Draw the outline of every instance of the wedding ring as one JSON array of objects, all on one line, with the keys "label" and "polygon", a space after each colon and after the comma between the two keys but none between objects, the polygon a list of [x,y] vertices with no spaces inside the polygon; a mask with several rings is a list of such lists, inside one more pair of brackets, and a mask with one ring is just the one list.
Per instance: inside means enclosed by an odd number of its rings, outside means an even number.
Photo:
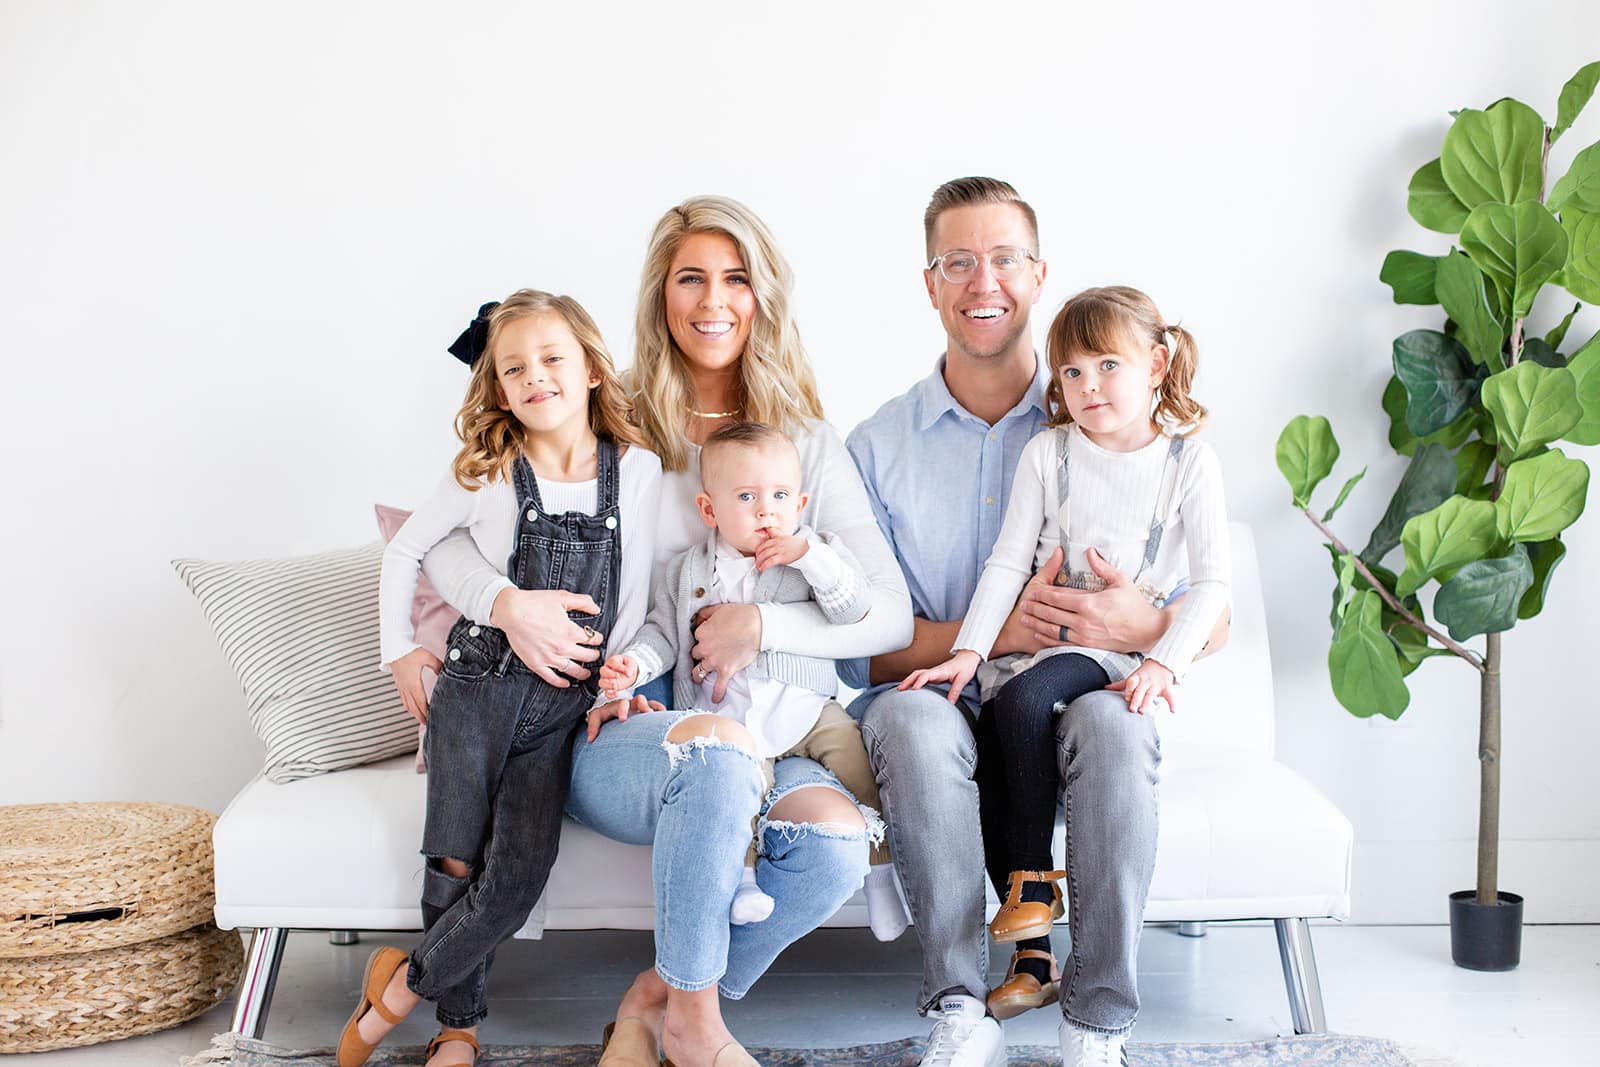
[{"label": "wedding ring", "polygon": [[592,642],[599,637],[599,632],[587,625],[584,628],[584,633],[586,642]]},{"label": "wedding ring", "polygon": [[703,682],[706,676],[705,667],[697,665],[691,672],[692,678],[697,682]]},{"label": "wedding ring", "polygon": [[1068,635],[1068,628],[1066,624],[1062,624],[1059,628],[1059,638],[1062,642],[1066,642],[1069,640]]}]

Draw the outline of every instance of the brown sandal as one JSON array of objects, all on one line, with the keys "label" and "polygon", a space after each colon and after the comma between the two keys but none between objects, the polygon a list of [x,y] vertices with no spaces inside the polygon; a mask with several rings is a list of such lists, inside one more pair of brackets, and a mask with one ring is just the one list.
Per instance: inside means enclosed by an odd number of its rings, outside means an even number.
[{"label": "brown sandal", "polygon": [[603,1031],[602,1054],[597,1067],[661,1067],[662,1061],[659,1055],[655,1035],[644,1021],[637,1017],[627,1017],[618,1022],[608,1023]]},{"label": "brown sandal", "polygon": [[[988,1009],[998,1020],[1010,1019],[1028,1010],[1057,1002],[1059,995],[1060,970],[1052,953],[1035,949],[1019,949],[1013,955],[1004,981],[987,995],[986,1001]],[[1049,961],[1049,982],[1041,983],[1028,971],[1017,972],[1018,961],[1024,959],[1041,959]]]},{"label": "brown sandal", "polygon": [[[719,1049],[714,1057],[712,1067],[761,1067],[760,1061],[755,1060],[738,1041],[731,1041]],[[662,1062],[664,1067],[676,1067],[672,1060],[664,1057]]]},{"label": "brown sandal", "polygon": [[383,947],[376,950],[368,960],[362,983],[362,998],[341,1034],[336,1055],[337,1067],[361,1067],[376,1049],[376,1044],[368,1044],[359,1037],[358,1023],[369,1008],[392,1025],[398,1025],[405,1017],[393,1014],[383,1003],[383,994],[396,971],[407,963],[409,957],[402,950],[391,947]]},{"label": "brown sandal", "polygon": [[472,1067],[481,1049],[476,1036],[468,1031],[446,1027],[441,1029],[430,1041],[425,1054],[424,1063],[431,1059],[438,1046],[449,1041],[459,1041],[470,1045],[473,1051],[473,1059],[463,1064],[450,1064],[445,1067]]},{"label": "brown sandal", "polygon": [[1023,902],[1020,896],[1023,883],[1029,881],[1054,883],[1068,876],[1065,870],[1037,871],[1018,871],[1010,872],[1008,894],[1005,902],[989,925],[990,933],[996,942],[1005,943],[1046,936],[1050,933],[1054,920],[1064,916],[1065,910],[1059,885],[1052,885],[1053,896],[1050,902]]}]

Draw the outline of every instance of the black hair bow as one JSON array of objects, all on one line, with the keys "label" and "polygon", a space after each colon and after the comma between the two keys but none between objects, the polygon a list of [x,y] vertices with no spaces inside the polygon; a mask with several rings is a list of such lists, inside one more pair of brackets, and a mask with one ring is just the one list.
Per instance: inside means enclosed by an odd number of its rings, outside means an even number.
[{"label": "black hair bow", "polygon": [[481,305],[476,316],[469,325],[448,348],[449,353],[469,367],[473,366],[487,346],[490,314],[499,306],[498,300]]}]

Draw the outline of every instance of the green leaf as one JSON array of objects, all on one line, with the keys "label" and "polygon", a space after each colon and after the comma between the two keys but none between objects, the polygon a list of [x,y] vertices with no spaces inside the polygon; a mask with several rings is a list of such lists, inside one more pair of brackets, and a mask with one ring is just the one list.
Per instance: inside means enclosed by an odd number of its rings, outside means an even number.
[{"label": "green leaf", "polygon": [[1468,563],[1442,584],[1434,600],[1434,616],[1446,625],[1451,638],[1462,641],[1481,634],[1502,632],[1514,626],[1520,601],[1535,579],[1526,549],[1515,544],[1506,556]]},{"label": "green leaf", "polygon": [[1579,421],[1582,411],[1577,399],[1576,378],[1565,368],[1550,368],[1531,361],[1524,361],[1507,371],[1492,375],[1482,386],[1482,403],[1494,418],[1499,445],[1498,457],[1503,466],[1530,455],[1552,442],[1558,440]]},{"label": "green leaf", "polygon": [[1302,415],[1291,419],[1279,436],[1276,447],[1276,463],[1291,487],[1295,508],[1309,508],[1309,499],[1316,486],[1330,473],[1340,451],[1328,420],[1323,416],[1310,417]]},{"label": "green leaf", "polygon": [[[1558,279],[1561,285],[1579,299],[1592,303],[1600,303],[1600,215],[1569,209],[1563,212],[1561,221],[1568,238],[1568,249],[1565,264]],[[1569,315],[1559,328],[1562,336],[1573,315]]]},{"label": "green leaf", "polygon": [[1531,362],[1542,367],[1556,369],[1565,368],[1566,358],[1552,349],[1542,338],[1530,337],[1524,340],[1519,362]]},{"label": "green leaf", "polygon": [[1600,143],[1596,143],[1578,153],[1569,169],[1552,187],[1548,200],[1549,210],[1561,212],[1574,208],[1584,212],[1600,212]]},{"label": "green leaf", "polygon": [[1407,209],[1414,220],[1429,230],[1453,235],[1458,234],[1469,213],[1469,209],[1457,199],[1446,184],[1441,169],[1441,161],[1436,158],[1415,172],[1408,187]]},{"label": "green leaf", "polygon": [[1455,340],[1437,331],[1419,329],[1410,331],[1396,339],[1393,346],[1393,364],[1396,375],[1405,386],[1407,403],[1405,416],[1407,427],[1413,434],[1420,437],[1445,427],[1467,410],[1478,395],[1478,382],[1465,348]]},{"label": "green leaf", "polygon": [[1374,528],[1367,544],[1360,555],[1369,566],[1379,562],[1399,543],[1402,529],[1411,518],[1436,508],[1451,496],[1457,481],[1456,467],[1449,451],[1438,444],[1423,444],[1417,450],[1394,492],[1383,515]]},{"label": "green leaf", "polygon": [[1410,456],[1415,450],[1419,440],[1406,426],[1407,399],[1405,386],[1398,377],[1391,376],[1382,395],[1381,404],[1389,419],[1388,442],[1397,453]]},{"label": "green leaf", "polygon": [[1600,444],[1600,333],[1592,338],[1569,360],[1567,369],[1572,373],[1577,384],[1577,396],[1582,412],[1580,420],[1567,434],[1567,439],[1577,444],[1588,445]]},{"label": "green leaf", "polygon": [[1354,558],[1350,553],[1336,554],[1335,565],[1337,582],[1335,592],[1335,628],[1343,617],[1345,606],[1352,590],[1356,573],[1354,567]]},{"label": "green leaf", "polygon": [[1482,440],[1465,443],[1455,454],[1454,463],[1456,471],[1455,493],[1465,495],[1473,490],[1483,486],[1495,459],[1496,447]]},{"label": "green leaf", "polygon": [[1438,302],[1435,297],[1435,270],[1440,257],[1430,256],[1410,251],[1396,250],[1387,255],[1380,271],[1379,279],[1392,288],[1394,303],[1399,304],[1432,305]]},{"label": "green leaf", "polygon": [[1538,199],[1541,189],[1541,160],[1544,131],[1543,120],[1533,109],[1515,100],[1504,99],[1484,111],[1463,108],[1445,136],[1441,158],[1441,171],[1446,184],[1460,202],[1470,209],[1489,202],[1507,205]]},{"label": "green leaf", "polygon": [[1486,203],[1474,208],[1461,233],[1462,246],[1473,262],[1493,283],[1501,320],[1526,317],[1540,288],[1562,270],[1567,258],[1567,236],[1560,223],[1544,206],[1533,200],[1514,204]]},{"label": "green leaf", "polygon": [[1333,504],[1321,518],[1324,523],[1330,522],[1334,515],[1346,500],[1354,487],[1365,475],[1367,468],[1363,468],[1345,482]]},{"label": "green leaf", "polygon": [[[1579,302],[1561,321],[1558,325],[1547,333],[1544,338],[1545,343],[1553,350],[1558,349],[1565,339],[1571,323],[1583,305]],[[1569,245],[1569,266],[1571,262],[1570,243]]]},{"label": "green leaf", "polygon": [[1408,520],[1402,530],[1401,541],[1405,555],[1405,567],[1397,582],[1396,593],[1403,595],[1412,593],[1428,579],[1489,555],[1497,543],[1495,505],[1485,501],[1472,501],[1459,496],[1453,496],[1435,508]]},{"label": "green leaf", "polygon": [[1552,144],[1572,125],[1591,97],[1600,78],[1600,60],[1588,64],[1578,70],[1562,88],[1558,103],[1558,116],[1556,126],[1551,130],[1550,139]]},{"label": "green leaf", "polygon": [[1589,473],[1584,461],[1569,458],[1557,448],[1539,455],[1514,462],[1507,467],[1501,494],[1493,505],[1497,532],[1503,540],[1523,542],[1549,540],[1573,523],[1584,510]]},{"label": "green leaf", "polygon": [[1346,612],[1329,651],[1328,662],[1332,686],[1339,702],[1354,715],[1365,718],[1378,713],[1392,719],[1398,718],[1409,702],[1409,692],[1405,684],[1397,651],[1382,629],[1380,623],[1382,602],[1375,592],[1364,591],[1357,594]]},{"label": "green leaf", "polygon": [[1436,656],[1452,654],[1449,650],[1429,647],[1427,634],[1400,619],[1398,615],[1386,611],[1383,617],[1384,630],[1400,657],[1402,676],[1408,676],[1426,659]]},{"label": "green leaf", "polygon": [[1501,350],[1507,333],[1490,308],[1485,286],[1485,278],[1467,255],[1454,252],[1440,258],[1435,265],[1436,298],[1447,314],[1457,325],[1456,338],[1461,341],[1473,362],[1496,370],[1502,368]]},{"label": "green leaf", "polygon": [[1518,617],[1522,619],[1532,618],[1542,610],[1554,569],[1566,553],[1566,546],[1558,539],[1530,543],[1524,546],[1528,552],[1531,561],[1533,581],[1531,587],[1524,595],[1518,607]]}]

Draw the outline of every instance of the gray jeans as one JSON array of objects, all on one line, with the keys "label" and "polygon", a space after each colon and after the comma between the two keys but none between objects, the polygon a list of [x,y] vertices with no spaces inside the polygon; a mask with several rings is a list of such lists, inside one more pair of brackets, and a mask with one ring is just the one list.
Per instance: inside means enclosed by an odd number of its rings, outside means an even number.
[{"label": "gray jeans", "polygon": [[[1157,845],[1159,742],[1153,716],[1132,714],[1122,694],[1099,691],[1076,700],[1059,719],[1056,735],[1066,836],[1071,954],[1064,967],[1061,1005],[1064,1018],[1085,1029],[1122,1035],[1132,1028],[1137,1012],[1136,957]],[[858,702],[863,736],[879,783],[890,842],[923,950],[924,970],[918,1010],[925,1013],[947,992],[964,992],[982,999],[987,991],[987,935],[984,925],[984,859],[975,771],[978,751],[967,713],[951,705],[941,691],[885,691]]]}]

